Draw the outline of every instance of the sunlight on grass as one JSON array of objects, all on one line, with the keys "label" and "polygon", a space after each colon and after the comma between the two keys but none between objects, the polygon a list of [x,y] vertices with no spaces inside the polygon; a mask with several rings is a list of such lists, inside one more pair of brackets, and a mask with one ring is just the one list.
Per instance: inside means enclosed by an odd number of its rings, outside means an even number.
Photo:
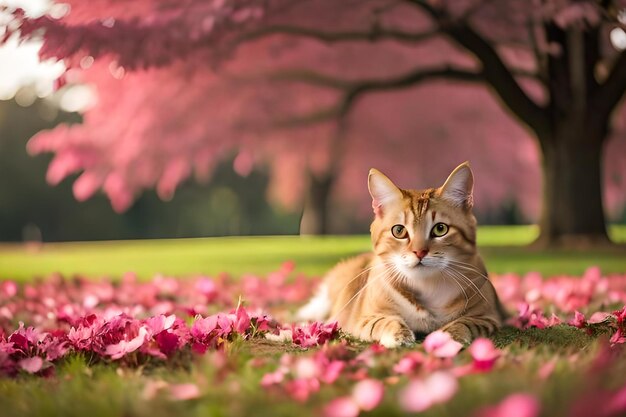
[{"label": "sunlight on grass", "polygon": [[[108,276],[118,277],[130,270],[143,278],[147,278],[159,273],[170,275],[215,274],[226,272],[236,275],[247,273],[264,274],[278,268],[283,261],[290,260],[296,262],[298,271],[313,275],[322,274],[339,260],[370,249],[369,235],[351,236],[307,237],[293,236],[269,237],[230,237],[220,238],[64,243],[45,244],[38,248],[7,244],[0,245],[0,278],[24,280],[57,272],[67,275]],[[530,250],[522,246],[532,242],[538,232],[536,226],[484,226],[479,229],[479,243],[490,273],[539,271],[548,274],[562,273],[581,274],[589,265],[599,265],[605,272],[622,272],[626,270],[626,257],[623,249],[576,252],[561,251],[539,252]],[[626,242],[626,226],[612,227],[612,236],[617,241]]]}]

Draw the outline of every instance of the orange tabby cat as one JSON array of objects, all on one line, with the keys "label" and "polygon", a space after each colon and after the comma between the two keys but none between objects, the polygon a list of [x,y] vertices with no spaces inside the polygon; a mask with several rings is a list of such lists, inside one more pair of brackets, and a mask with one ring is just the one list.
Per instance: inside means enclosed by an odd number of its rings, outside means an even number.
[{"label": "orange tabby cat", "polygon": [[476,248],[476,220],[472,213],[473,175],[468,163],[463,163],[452,172],[442,187],[419,191],[398,189],[385,175],[373,168],[369,174],[368,183],[375,215],[371,228],[373,252],[361,255],[338,264],[328,273],[318,293],[299,313],[301,319],[336,320],[344,331],[363,340],[376,341],[387,347],[394,347],[415,342],[415,332],[427,333],[440,329],[448,332],[457,340],[466,344],[479,335],[488,335],[501,326],[503,314],[499,301]]}]

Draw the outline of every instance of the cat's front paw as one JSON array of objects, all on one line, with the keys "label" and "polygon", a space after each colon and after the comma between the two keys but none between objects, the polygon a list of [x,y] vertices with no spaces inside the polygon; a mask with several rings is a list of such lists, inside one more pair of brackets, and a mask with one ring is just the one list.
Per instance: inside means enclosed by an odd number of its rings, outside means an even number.
[{"label": "cat's front paw", "polygon": [[454,340],[466,346],[470,344],[473,340],[471,332],[467,326],[461,323],[455,323],[444,327],[440,330],[447,332],[451,335]]},{"label": "cat's front paw", "polygon": [[380,338],[380,344],[388,348],[397,348],[403,346],[412,345],[416,341],[413,331],[403,324],[398,322],[390,322],[387,327],[383,332]]}]

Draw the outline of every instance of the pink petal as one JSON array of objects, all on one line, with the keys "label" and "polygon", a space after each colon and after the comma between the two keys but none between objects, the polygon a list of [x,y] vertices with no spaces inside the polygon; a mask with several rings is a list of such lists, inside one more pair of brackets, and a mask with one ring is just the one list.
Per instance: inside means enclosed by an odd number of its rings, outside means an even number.
[{"label": "pink petal", "polygon": [[179,338],[176,334],[170,333],[166,331],[163,331],[155,336],[155,340],[159,348],[162,353],[168,356],[175,352],[178,347]]},{"label": "pink petal", "polygon": [[468,349],[474,361],[475,367],[480,370],[488,370],[492,368],[495,362],[500,355],[500,352],[496,349],[491,340],[484,338],[479,338],[474,341]]},{"label": "pink petal", "polygon": [[28,358],[20,360],[19,363],[20,368],[31,374],[35,373],[42,369],[43,361],[41,357],[36,356],[34,357]]},{"label": "pink petal", "polygon": [[431,399],[426,393],[426,388],[424,382],[421,380],[417,379],[412,381],[400,392],[399,399],[400,405],[403,410],[411,412],[421,412],[429,408],[433,403]]},{"label": "pink petal", "polygon": [[585,316],[581,313],[579,311],[575,311],[575,313],[574,318],[567,323],[578,328],[583,328],[587,325],[586,324]]},{"label": "pink petal", "polygon": [[358,416],[360,412],[359,407],[352,398],[348,397],[341,397],[333,400],[324,407],[323,414],[326,417],[354,417]]},{"label": "pink petal", "polygon": [[173,398],[177,400],[188,400],[198,398],[200,395],[200,390],[198,386],[192,383],[186,383],[184,384],[172,385],[169,387],[170,393]]},{"label": "pink petal", "polygon": [[438,330],[429,334],[424,341],[423,345],[426,351],[437,357],[444,358],[454,357],[463,348],[462,344],[454,340],[449,333]]},{"label": "pink petal", "polygon": [[619,327],[615,333],[614,333],[610,339],[610,342],[612,346],[617,344],[621,344],[626,343],[626,338],[622,332],[620,328]]},{"label": "pink petal", "polygon": [[598,324],[607,321],[613,316],[609,313],[603,312],[597,312],[593,314],[592,315],[587,322],[590,324]]},{"label": "pink petal", "polygon": [[113,359],[118,359],[124,356],[125,354],[133,352],[138,349],[144,344],[146,340],[147,332],[146,328],[142,326],[140,328],[137,336],[129,341],[123,340],[116,344],[107,346],[105,352],[108,355]]},{"label": "pink petal", "polygon": [[626,412],[626,385],[624,387],[612,395],[612,397],[609,402],[607,406],[607,411],[612,415],[616,415],[614,414]]},{"label": "pink petal", "polygon": [[538,373],[539,378],[544,380],[548,378],[553,372],[556,366],[556,359],[554,359],[549,361],[544,364],[539,368]]},{"label": "pink petal", "polygon": [[367,379],[357,383],[353,389],[352,397],[354,401],[359,407],[361,410],[368,411],[372,410],[378,406],[382,400],[384,395],[384,386],[382,382],[372,379]]},{"label": "pink petal", "polygon": [[408,385],[400,394],[400,405],[405,411],[414,412],[420,412],[429,408],[433,405],[445,402],[449,400],[454,396],[458,389],[458,383],[455,377],[448,372],[439,371],[432,374],[424,380],[414,379]]},{"label": "pink petal", "polygon": [[540,404],[534,396],[527,394],[513,394],[506,398],[496,406],[485,408],[479,415],[479,417],[538,417],[540,409]]},{"label": "pink petal", "polygon": [[435,403],[442,403],[448,401],[454,396],[458,389],[458,382],[454,376],[449,373],[441,371],[437,371],[430,375],[425,381],[427,389],[430,395],[431,400]]},{"label": "pink petal", "polygon": [[346,362],[338,360],[330,362],[325,368],[321,370],[323,372],[320,376],[321,381],[327,384],[331,384],[337,380],[341,374],[346,365]]}]

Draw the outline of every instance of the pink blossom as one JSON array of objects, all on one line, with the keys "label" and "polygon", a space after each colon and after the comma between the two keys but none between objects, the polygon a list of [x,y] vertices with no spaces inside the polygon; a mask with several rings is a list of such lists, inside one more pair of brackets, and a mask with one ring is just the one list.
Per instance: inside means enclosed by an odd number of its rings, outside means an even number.
[{"label": "pink blossom", "polygon": [[321,381],[327,384],[330,384],[336,381],[340,376],[346,365],[346,362],[338,360],[333,360],[321,367],[321,373],[319,377],[320,381]]},{"label": "pink blossom", "polygon": [[164,355],[169,356],[174,353],[177,349],[179,344],[179,336],[175,334],[165,331],[163,331],[158,334],[154,338],[160,350]]},{"label": "pink blossom", "polygon": [[531,308],[530,304],[524,303],[520,303],[518,306],[518,316],[512,319],[512,324],[519,328],[524,329],[532,327],[536,327],[540,329],[547,327],[550,323],[548,319],[544,316],[542,311],[536,308]]},{"label": "pink blossom", "polygon": [[235,312],[231,317],[233,321],[233,325],[234,331],[240,334],[243,334],[249,330],[251,322],[249,315],[243,307],[238,307]]},{"label": "pink blossom", "polygon": [[199,387],[195,384],[191,383],[183,383],[185,384],[169,385],[169,391],[173,399],[182,401],[189,400],[197,398],[201,395]]},{"label": "pink blossom", "polygon": [[621,328],[618,328],[615,333],[614,333],[610,339],[610,342],[612,346],[619,344],[623,344],[626,343],[626,335],[623,333]]},{"label": "pink blossom", "polygon": [[359,407],[352,397],[340,397],[336,398],[326,405],[323,410],[323,415],[326,417],[357,417],[360,413]]},{"label": "pink blossom", "polygon": [[578,328],[585,328],[587,324],[585,317],[581,312],[575,311],[575,313],[574,318],[569,321],[568,324],[572,326],[574,326]]},{"label": "pink blossom", "polygon": [[617,310],[613,312],[613,315],[616,317],[618,325],[621,325],[626,322],[626,305],[624,305],[624,306],[621,310]]},{"label": "pink blossom", "polygon": [[615,415],[619,413],[623,413],[626,412],[626,386],[623,387],[613,394],[612,394],[606,407],[608,415]]},{"label": "pink blossom", "polygon": [[496,349],[491,340],[484,338],[475,339],[468,349],[474,361],[474,368],[481,371],[488,371],[492,369],[496,361],[500,355],[500,352]]},{"label": "pink blossom", "polygon": [[361,410],[370,411],[377,407],[383,399],[384,393],[384,386],[382,382],[374,379],[366,379],[358,382],[353,389],[352,398]]},{"label": "pink blossom", "polygon": [[597,324],[606,322],[613,316],[609,313],[605,312],[596,312],[591,315],[591,316],[587,322],[589,324]]},{"label": "pink blossom", "polygon": [[423,345],[426,351],[437,357],[444,358],[448,358],[456,356],[463,346],[462,344],[454,340],[449,333],[438,330],[429,334],[424,340]]},{"label": "pink blossom", "polygon": [[552,373],[553,373],[557,363],[556,359],[553,359],[543,364],[539,369],[537,373],[538,377],[543,380],[548,379]]},{"label": "pink blossom", "polygon": [[421,412],[436,404],[444,403],[451,399],[455,394],[458,389],[458,383],[455,377],[448,373],[441,371],[437,371],[423,379],[412,379],[409,383],[400,393],[399,401],[401,406],[405,411],[412,412]]},{"label": "pink blossom", "polygon": [[166,316],[162,314],[157,316],[151,317],[145,320],[146,325],[150,335],[155,335],[159,333],[172,327],[176,319],[176,315],[172,315]]},{"label": "pink blossom", "polygon": [[315,322],[308,325],[296,326],[292,326],[292,333],[293,343],[301,347],[305,348],[322,345],[336,336],[338,332],[338,323],[336,322],[325,324]]},{"label": "pink blossom", "polygon": [[148,333],[147,329],[142,326],[139,330],[137,336],[129,340],[122,340],[116,344],[107,346],[105,352],[108,355],[113,359],[118,359],[122,357],[128,353],[132,353],[138,349],[143,345],[146,340]]},{"label": "pink blossom", "polygon": [[497,405],[483,409],[479,414],[479,417],[538,417],[540,410],[540,404],[534,396],[520,393],[521,394],[514,394],[509,396]]},{"label": "pink blossom", "polygon": [[264,374],[260,382],[261,386],[266,388],[272,385],[281,384],[284,380],[286,371],[279,368],[279,369],[271,373]]},{"label": "pink blossom", "polygon": [[9,298],[13,297],[17,294],[18,288],[17,284],[15,282],[11,281],[3,281],[0,285],[0,296],[5,296],[3,297]]},{"label": "pink blossom", "polygon": [[301,378],[289,381],[285,384],[285,388],[289,396],[295,400],[301,402],[305,402],[309,398],[311,394],[319,391],[320,387],[320,382],[315,378],[311,378],[305,379]]},{"label": "pink blossom", "polygon": [[37,356],[34,357],[26,358],[19,361],[19,367],[29,373],[36,373],[40,371],[42,367],[43,363],[43,359]]},{"label": "pink blossom", "polygon": [[424,362],[424,355],[420,352],[409,352],[403,357],[399,361],[393,368],[393,371],[400,374],[410,374],[415,372]]}]

